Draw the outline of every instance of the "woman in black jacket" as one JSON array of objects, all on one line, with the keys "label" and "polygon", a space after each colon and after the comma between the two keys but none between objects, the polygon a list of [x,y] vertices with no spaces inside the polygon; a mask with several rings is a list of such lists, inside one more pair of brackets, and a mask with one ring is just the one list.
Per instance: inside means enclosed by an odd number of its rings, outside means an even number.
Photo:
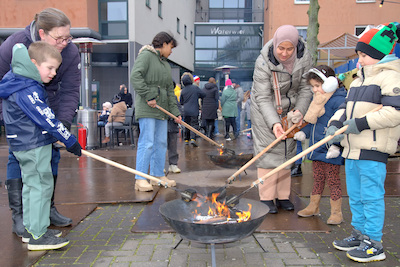
[{"label": "woman in black jacket", "polygon": [[211,77],[208,82],[203,89],[205,96],[202,101],[202,108],[201,113],[202,119],[205,123],[205,131],[207,136],[212,139],[215,136],[213,135],[215,127],[215,119],[217,119],[217,110],[219,106],[219,92],[217,84],[216,86],[215,78]]}]

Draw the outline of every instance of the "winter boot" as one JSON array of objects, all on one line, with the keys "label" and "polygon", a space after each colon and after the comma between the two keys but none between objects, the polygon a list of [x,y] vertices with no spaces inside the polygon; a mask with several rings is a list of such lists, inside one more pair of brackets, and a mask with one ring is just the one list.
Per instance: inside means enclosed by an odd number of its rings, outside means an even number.
[{"label": "winter boot", "polygon": [[327,224],[335,225],[340,224],[343,220],[342,212],[341,208],[342,204],[342,198],[339,198],[339,199],[335,201],[331,199],[330,200],[331,210],[331,214],[327,221]]},{"label": "winter boot", "polygon": [[56,188],[57,175],[53,175],[54,181],[54,187],[53,194],[51,199],[50,216],[50,224],[59,227],[64,227],[68,226],[72,224],[72,219],[71,219],[60,214],[56,208],[54,202],[55,186]]},{"label": "winter boot", "polygon": [[303,217],[310,217],[315,215],[319,215],[319,204],[321,199],[321,195],[311,195],[310,198],[310,202],[308,206],[304,209],[298,212],[298,216]]},{"label": "winter boot", "polygon": [[22,178],[18,178],[16,179],[10,179],[5,181],[6,188],[8,192],[9,206],[12,211],[12,219],[13,221],[12,230],[17,236],[22,237],[25,230],[25,228],[23,224],[23,216],[22,193],[22,188],[23,184],[22,182]]}]

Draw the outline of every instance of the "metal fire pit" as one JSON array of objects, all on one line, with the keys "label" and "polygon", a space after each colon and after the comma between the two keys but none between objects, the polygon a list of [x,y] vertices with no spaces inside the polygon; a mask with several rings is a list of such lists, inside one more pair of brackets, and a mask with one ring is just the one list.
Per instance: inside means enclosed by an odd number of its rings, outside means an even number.
[{"label": "metal fire pit", "polygon": [[216,151],[207,152],[207,154],[212,162],[216,165],[225,168],[240,168],[250,160],[253,158],[253,153],[244,153],[246,152],[240,153],[236,153],[235,155],[221,154],[220,154],[218,150]]},{"label": "metal fire pit", "polygon": [[178,199],[165,203],[159,207],[159,211],[166,222],[179,234],[186,239],[202,243],[215,244],[233,242],[244,238],[252,234],[263,221],[269,211],[269,207],[259,201],[243,198],[241,198],[239,204],[235,207],[240,210],[249,210],[248,204],[252,204],[251,213],[251,217],[249,221],[239,223],[225,224],[201,224],[193,222],[193,213],[196,208],[197,203],[192,201],[188,203]]},{"label": "metal fire pit", "polygon": [[218,244],[232,242],[243,239],[251,234],[264,252],[267,252],[261,245],[253,234],[253,233],[259,226],[262,223],[269,211],[269,207],[258,201],[242,198],[236,206],[237,209],[247,211],[249,208],[248,204],[252,204],[250,220],[245,222],[228,224],[201,224],[193,222],[193,211],[196,209],[197,203],[192,201],[188,203],[180,199],[167,202],[160,206],[159,211],[164,219],[182,238],[174,248],[177,248],[183,239],[183,238],[200,243],[211,244],[212,267],[216,267],[215,244]]}]

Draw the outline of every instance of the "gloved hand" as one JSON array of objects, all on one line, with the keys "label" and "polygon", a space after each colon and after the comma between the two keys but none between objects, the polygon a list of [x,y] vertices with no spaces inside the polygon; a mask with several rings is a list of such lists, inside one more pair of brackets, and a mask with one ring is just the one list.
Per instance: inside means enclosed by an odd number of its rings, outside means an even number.
[{"label": "gloved hand", "polygon": [[71,129],[71,123],[69,123],[69,122],[64,120],[60,120],[61,124],[62,122],[65,127],[66,128],[67,128],[69,132]]},{"label": "gloved hand", "polygon": [[[340,135],[337,135],[329,141],[328,142],[329,145],[332,145],[334,143],[339,143],[344,137],[344,135],[342,134],[338,134]],[[325,138],[331,135],[334,135],[337,130],[340,130],[335,126],[329,126],[326,132]]]},{"label": "gloved hand", "polygon": [[82,149],[78,141],[76,141],[71,147],[67,148],[67,151],[76,155],[79,157],[82,155],[81,149],[82,151]]},{"label": "gloved hand", "polygon": [[360,134],[360,132],[356,124],[355,119],[349,119],[351,120],[347,120],[342,124],[344,125],[348,125],[348,126],[345,132],[343,133],[346,134]]},{"label": "gloved hand", "polygon": [[288,112],[287,117],[288,122],[292,122],[294,124],[298,123],[303,119],[303,115],[299,112],[301,111],[295,110],[291,110],[293,111]]},{"label": "gloved hand", "polygon": [[298,141],[302,141],[301,142],[305,140],[306,138],[306,134],[302,131],[297,131],[299,132],[295,133],[293,139]]},{"label": "gloved hand", "polygon": [[327,159],[336,158],[341,155],[340,149],[339,147],[335,145],[331,145],[329,148],[327,153],[326,156]]}]

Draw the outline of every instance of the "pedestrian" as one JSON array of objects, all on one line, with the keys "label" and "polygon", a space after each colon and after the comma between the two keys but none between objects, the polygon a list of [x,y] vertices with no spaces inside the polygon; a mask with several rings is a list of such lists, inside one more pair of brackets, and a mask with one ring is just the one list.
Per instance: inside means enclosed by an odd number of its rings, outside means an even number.
[{"label": "pedestrian", "polygon": [[[294,26],[290,25],[283,25],[277,29],[272,39],[266,43],[256,61],[251,92],[251,116],[254,152],[258,154],[276,139],[280,137],[284,132],[280,117],[285,115],[290,123],[296,123],[301,121],[311,101],[312,92],[303,75],[312,67],[312,59],[304,41]],[[289,199],[291,188],[290,166],[288,169],[284,169],[270,176],[264,183],[259,185],[259,192],[260,200],[270,208],[269,213],[278,213],[277,207],[290,211],[294,210],[294,206]],[[260,157],[257,164],[257,175],[259,179],[274,169],[296,155],[296,141],[292,138],[286,138]],[[274,90],[273,76],[276,76],[278,89]],[[276,103],[275,94],[281,97],[280,103]]]},{"label": "pedestrian", "polygon": [[242,108],[242,104],[244,97],[244,93],[243,89],[240,85],[239,82],[234,79],[232,79],[232,85],[235,90],[237,94],[237,104],[238,114],[236,118],[236,125],[237,129],[236,130],[235,135],[238,136],[240,131],[244,129],[244,119],[242,122],[241,114]]},{"label": "pedestrian", "polygon": [[104,102],[102,105],[103,109],[101,113],[99,114],[98,125],[100,127],[104,127],[106,124],[112,108],[112,104],[109,102]]},{"label": "pedestrian", "polygon": [[121,100],[120,96],[116,95],[113,100],[114,104],[104,129],[105,133],[105,136],[102,142],[104,144],[108,143],[112,140],[110,139],[112,128],[116,126],[122,126],[125,121],[126,112],[127,110],[127,106],[125,102]]},{"label": "pedestrian", "polygon": [[[252,129],[251,128],[251,102],[250,95],[251,91],[249,90],[244,93],[244,98],[242,104],[242,111],[241,115],[243,118],[243,119],[241,118],[243,125],[246,120],[247,122],[247,129]],[[253,139],[252,138],[251,130],[250,130],[247,132],[247,136],[249,139]]]},{"label": "pedestrian", "polygon": [[50,205],[54,187],[54,182],[51,170],[52,143],[57,139],[64,143],[68,151],[81,157],[81,146],[77,140],[60,121],[56,119],[54,113],[47,104],[47,94],[44,89],[43,83],[48,83],[56,76],[56,72],[62,61],[61,53],[53,46],[43,41],[31,43],[29,50],[21,43],[14,45],[11,66],[11,70],[5,75],[0,83],[0,96],[3,100],[3,112],[7,135],[7,142],[11,150],[18,161],[22,175],[23,188],[22,192],[23,222],[25,229],[23,235],[23,241],[28,243],[28,250],[46,250],[57,249],[65,246],[70,242],[66,239],[61,237],[61,231],[47,229],[50,225]]},{"label": "pedestrian", "polygon": [[[180,97],[180,103],[183,107],[183,121],[197,130],[199,130],[199,100],[204,98],[205,94],[200,88],[193,84],[193,77],[191,73],[185,72],[181,77],[181,82],[183,86]],[[190,140],[190,144],[194,147],[198,147],[198,144],[196,142],[196,134],[192,131],[186,128],[185,127],[184,136],[185,144],[188,145]]]},{"label": "pedestrian", "polygon": [[193,85],[195,85],[200,88],[200,77],[196,76],[193,76]]},{"label": "pedestrian", "polygon": [[[72,38],[70,34],[71,23],[68,17],[60,10],[53,8],[47,8],[36,14],[33,21],[24,29],[13,34],[4,41],[0,47],[0,80],[9,71],[11,62],[13,46],[17,43],[23,43],[28,49],[31,43],[42,40],[56,47],[62,56],[62,63],[57,71],[57,75],[48,83],[45,84],[45,89],[48,95],[49,105],[54,112],[57,118],[70,130],[72,121],[76,113],[79,103],[81,79],[80,60],[79,52],[76,45],[71,42]],[[6,186],[8,194],[9,206],[12,211],[13,226],[12,231],[21,237],[24,231],[22,216],[23,209],[22,204],[22,183],[20,167],[17,160],[10,150],[7,166],[7,177]],[[59,213],[54,204],[55,191],[58,175],[58,166],[60,159],[60,147],[55,144],[53,147],[51,164],[54,182],[54,186],[53,195],[51,199],[50,218],[50,223],[55,226],[62,227],[72,225],[72,219],[66,217]],[[62,188],[62,190],[68,190],[68,188]]]},{"label": "pedestrian", "polygon": [[[384,260],[386,256],[383,249],[382,240],[385,212],[385,204],[384,197],[385,193],[384,184],[386,176],[386,166],[389,155],[395,153],[400,135],[400,60],[392,53],[400,35],[400,28],[398,23],[392,22],[371,29],[361,36],[356,45],[356,50],[361,68],[358,72],[358,78],[352,82],[344,105],[340,107],[330,120],[326,135],[332,135],[341,127],[347,125],[346,131],[342,134],[335,136],[330,142],[340,142],[344,149],[342,155],[345,159],[346,184],[352,218],[351,224],[353,228],[352,235],[342,240],[335,240],[332,245],[339,250],[347,251],[347,256],[351,259],[358,262],[367,262]],[[384,105],[379,111],[370,112],[379,105]]]},{"label": "pedestrian", "polygon": [[[343,84],[335,76],[334,70],[324,64],[310,70],[306,77],[307,81],[311,86],[314,94],[313,99],[303,119],[309,123],[294,135],[294,139],[302,142],[308,138],[310,147],[324,138],[327,124],[332,115],[338,110],[339,106],[343,104],[345,100],[347,92]],[[330,191],[330,199],[331,213],[326,224],[339,224],[343,221],[342,210],[342,191],[339,173],[340,171],[340,166],[344,164],[344,159],[340,156],[341,148],[339,144],[334,144],[329,147],[325,145],[319,147],[307,155],[308,159],[312,161],[312,166],[314,182],[309,205],[304,209],[296,213],[301,217],[309,217],[315,215],[319,215],[319,205],[326,181]]]},{"label": "pedestrian", "polygon": [[214,138],[215,122],[217,118],[217,112],[219,105],[219,92],[214,77],[210,77],[208,81],[205,85],[203,89],[205,96],[202,100],[202,119],[205,123],[205,132],[208,137],[212,139]]},{"label": "pedestrian", "polygon": [[[179,130],[179,127],[175,120],[171,118],[168,118],[168,135],[167,140],[168,160],[169,166],[168,171],[174,173],[179,173],[182,171],[181,170],[178,166],[179,154],[177,150],[177,142]],[[176,97],[176,102],[179,110],[182,114],[182,108],[178,100],[180,96],[181,91],[180,86],[173,81],[174,87],[174,93]]]},{"label": "pedestrian", "polygon": [[120,96],[122,102],[123,100],[129,109],[130,108],[131,108],[133,103],[132,96],[127,87],[125,84],[121,84],[120,87],[120,91],[118,95]]},{"label": "pedestrian", "polygon": [[[167,183],[168,186],[176,186],[176,182],[165,177],[164,170],[167,149],[168,123],[167,123],[169,116],[155,107],[158,105],[167,110],[177,117],[176,123],[181,123],[181,118],[180,113],[176,104],[176,97],[174,93],[173,82],[171,75],[171,69],[167,59],[177,45],[177,43],[172,34],[165,32],[159,32],[153,39],[151,45],[145,45],[140,49],[132,70],[130,79],[132,86],[136,92],[135,99],[135,116],[139,123],[140,132],[136,158],[136,170],[158,178]],[[153,191],[152,183],[154,185],[158,184],[152,181],[151,185],[143,176],[136,175],[135,190],[142,191]]]},{"label": "pedestrian", "polygon": [[222,93],[221,99],[222,113],[223,118],[224,116],[225,124],[225,138],[228,142],[232,140],[229,134],[230,128],[232,125],[234,139],[236,139],[238,135],[237,131],[236,120],[237,115],[238,117],[237,100],[237,94],[232,85],[232,83],[231,79],[227,79],[225,83],[225,87]]}]

